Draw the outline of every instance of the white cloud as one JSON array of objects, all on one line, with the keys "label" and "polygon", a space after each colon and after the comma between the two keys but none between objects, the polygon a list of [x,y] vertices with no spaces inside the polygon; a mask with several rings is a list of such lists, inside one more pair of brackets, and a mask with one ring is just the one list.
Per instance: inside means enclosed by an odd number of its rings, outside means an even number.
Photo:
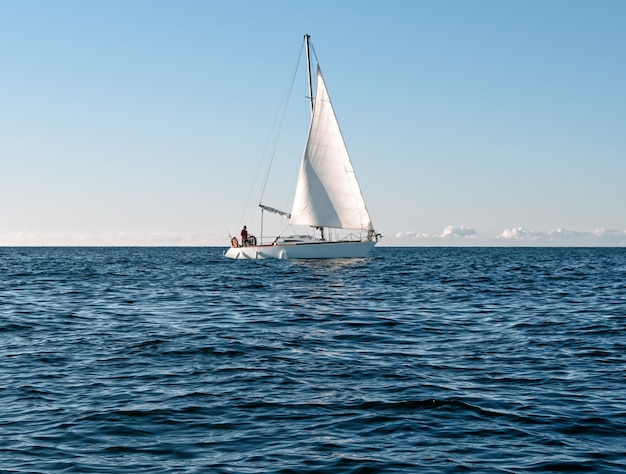
[{"label": "white cloud", "polygon": [[405,232],[398,232],[395,236],[395,238],[399,239],[404,238],[428,238],[432,237],[429,234],[425,233],[419,233],[412,231],[409,231]]},{"label": "white cloud", "polygon": [[500,235],[495,238],[501,239],[512,240],[538,240],[542,238],[545,238],[548,234],[531,229],[519,227],[520,228],[508,229],[504,230]]},{"label": "white cloud", "polygon": [[472,228],[467,227],[463,225],[459,227],[449,226],[446,227],[440,237],[445,238],[470,238],[474,237],[478,235],[476,231]]},{"label": "white cloud", "polygon": [[622,239],[626,237],[626,231],[611,230],[610,228],[609,230],[603,229],[597,229],[592,232],[595,236],[605,238],[615,238]]}]

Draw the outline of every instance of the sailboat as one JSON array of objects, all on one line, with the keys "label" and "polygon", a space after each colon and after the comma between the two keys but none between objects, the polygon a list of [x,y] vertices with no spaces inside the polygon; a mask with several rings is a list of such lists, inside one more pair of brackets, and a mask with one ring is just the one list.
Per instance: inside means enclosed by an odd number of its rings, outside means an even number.
[{"label": "sailboat", "polygon": [[253,236],[242,236],[242,242],[231,236],[231,246],[224,254],[227,258],[240,259],[259,259],[263,258],[300,259],[356,258],[367,256],[380,238],[380,234],[375,231],[350,159],[320,68],[317,63],[315,95],[313,93],[310,42],[310,35],[305,36],[309,94],[311,110],[311,121],[302,160],[291,212],[284,212],[263,204],[259,204],[260,209],[285,217],[292,226],[308,226],[309,234],[272,237],[266,242],[263,236],[258,240]]}]

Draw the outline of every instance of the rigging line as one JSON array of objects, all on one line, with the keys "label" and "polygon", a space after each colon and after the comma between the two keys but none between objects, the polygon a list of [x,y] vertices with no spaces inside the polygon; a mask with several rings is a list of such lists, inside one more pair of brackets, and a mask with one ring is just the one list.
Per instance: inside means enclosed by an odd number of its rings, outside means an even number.
[{"label": "rigging line", "polygon": [[[278,140],[286,114],[287,108],[301,59],[304,46],[304,41],[301,46],[291,82],[288,86],[282,100],[281,105],[272,125],[267,141],[262,154],[263,159],[259,163],[256,170],[254,180],[254,185],[250,187],[243,210],[241,215],[240,222],[243,222],[245,213],[249,205],[251,196],[257,182],[261,168],[267,155],[272,137],[276,134],[265,179],[263,183],[262,190],[259,199],[259,203],[261,202],[265,191],[275,153],[277,146]],[[280,125],[276,127],[280,117]]]},{"label": "rigging line", "polygon": [[226,228],[229,235],[229,238],[233,236],[232,235],[228,226],[228,224],[227,224],[225,219],[223,219],[223,222]]},{"label": "rigging line", "polygon": [[296,79],[302,56],[302,52],[304,45],[304,40],[300,50],[300,51],[293,73],[292,78],[282,104],[282,110],[280,114],[280,120],[271,151],[269,163],[262,189],[259,199],[259,203],[261,203],[265,192],[273,162],[276,152],[279,140],[287,113],[288,106]]},{"label": "rigging line", "polygon": [[319,66],[319,60],[316,53],[312,42],[309,42],[309,47],[314,56],[316,65]]}]

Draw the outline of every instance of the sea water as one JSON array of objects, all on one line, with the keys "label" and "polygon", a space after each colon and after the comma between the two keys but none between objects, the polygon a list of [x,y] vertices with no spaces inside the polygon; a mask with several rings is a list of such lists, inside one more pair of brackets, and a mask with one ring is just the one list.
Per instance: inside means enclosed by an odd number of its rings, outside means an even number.
[{"label": "sea water", "polygon": [[376,248],[368,259],[322,261],[228,261],[217,248],[1,248],[0,261],[0,472],[159,473],[287,473],[622,472],[626,472],[626,249],[534,248]]}]

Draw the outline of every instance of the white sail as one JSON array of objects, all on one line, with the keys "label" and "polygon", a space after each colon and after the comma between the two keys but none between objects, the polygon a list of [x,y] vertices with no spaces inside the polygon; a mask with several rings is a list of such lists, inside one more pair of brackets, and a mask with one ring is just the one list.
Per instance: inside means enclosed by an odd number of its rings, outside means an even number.
[{"label": "white sail", "polygon": [[305,225],[315,227],[326,227],[346,229],[374,230],[355,174],[320,70],[318,66],[316,85],[316,90],[312,120],[300,170],[290,222],[295,225]]}]

